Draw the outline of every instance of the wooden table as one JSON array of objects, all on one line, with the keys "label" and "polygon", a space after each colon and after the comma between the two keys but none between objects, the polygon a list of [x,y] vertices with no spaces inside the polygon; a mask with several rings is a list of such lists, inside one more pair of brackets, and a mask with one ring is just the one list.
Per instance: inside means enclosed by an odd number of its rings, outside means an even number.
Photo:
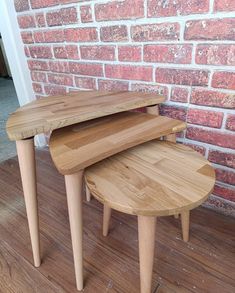
[{"label": "wooden table", "polygon": [[[38,134],[44,133],[70,125],[81,122],[112,114],[126,111],[143,107],[147,107],[149,113],[157,112],[157,107],[150,107],[161,103],[165,100],[163,96],[150,93],[124,92],[108,92],[86,91],[82,91],[71,94],[44,98],[32,102],[20,108],[11,114],[7,122],[6,130],[10,140],[16,141],[16,144],[21,176],[25,201],[33,254],[34,264],[37,268],[41,262],[40,255],[39,232],[39,224],[37,206],[36,174],[35,167],[34,136]],[[82,176],[78,179],[82,182]]]}]

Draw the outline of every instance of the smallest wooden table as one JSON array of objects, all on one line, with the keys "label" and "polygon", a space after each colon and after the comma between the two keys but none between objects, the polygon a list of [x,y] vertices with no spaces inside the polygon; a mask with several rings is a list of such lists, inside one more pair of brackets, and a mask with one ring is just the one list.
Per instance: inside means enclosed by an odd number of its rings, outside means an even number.
[{"label": "smallest wooden table", "polygon": [[[137,215],[138,219],[139,247],[140,272],[141,286],[141,293],[150,293],[151,289],[153,261],[154,259],[155,235],[156,217],[161,216],[175,215],[178,212],[181,216],[183,235],[187,237],[189,229],[189,211],[202,203],[212,191],[215,183],[215,174],[214,170],[208,161],[200,154],[186,146],[170,142],[154,140],[135,147],[108,158],[87,168],[85,172],[85,179],[88,187],[93,196],[104,204],[104,225],[107,229],[111,212],[111,208],[128,214]],[[103,234],[107,235],[107,231]]]}]

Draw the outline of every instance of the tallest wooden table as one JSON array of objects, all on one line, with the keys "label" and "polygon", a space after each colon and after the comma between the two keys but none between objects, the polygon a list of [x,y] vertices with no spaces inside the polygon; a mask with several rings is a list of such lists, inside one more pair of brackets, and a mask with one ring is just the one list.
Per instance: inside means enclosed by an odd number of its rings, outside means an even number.
[{"label": "tallest wooden table", "polygon": [[34,101],[20,108],[9,117],[6,128],[10,140],[15,140],[16,144],[22,182],[25,201],[33,254],[34,264],[37,268],[40,264],[39,225],[38,217],[37,204],[36,174],[35,169],[34,135],[44,133],[70,125],[86,121],[120,112],[126,111],[143,107],[153,106],[163,102],[165,97],[149,93],[127,92],[108,92],[86,91],[81,91],[76,93],[60,96],[49,97]]}]

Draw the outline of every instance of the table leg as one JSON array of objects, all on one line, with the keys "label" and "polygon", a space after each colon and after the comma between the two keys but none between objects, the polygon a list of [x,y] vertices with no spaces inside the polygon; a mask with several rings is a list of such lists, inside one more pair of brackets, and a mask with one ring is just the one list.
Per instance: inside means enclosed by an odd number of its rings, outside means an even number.
[{"label": "table leg", "polygon": [[111,215],[111,213],[112,209],[106,204],[104,204],[103,207],[103,236],[107,236],[109,231],[109,226]]},{"label": "table leg", "polygon": [[164,140],[171,142],[177,143],[176,142],[176,135],[177,134],[173,133],[171,134],[170,134],[164,137]]},{"label": "table leg", "polygon": [[86,184],[86,181],[85,183],[86,197],[87,202],[90,202],[91,198],[91,194]]},{"label": "table leg", "polygon": [[28,222],[32,248],[35,267],[39,267],[41,262],[40,255],[39,225],[37,201],[36,175],[35,160],[34,138],[29,139],[16,141],[16,145],[21,176],[22,183],[25,202]]},{"label": "table leg", "polygon": [[65,181],[67,197],[68,209],[70,225],[73,253],[75,271],[76,283],[78,291],[83,289],[83,256],[82,241],[83,235],[82,212],[82,189],[83,175],[83,171],[79,171],[81,172],[75,174],[69,175],[65,175]]},{"label": "table leg", "polygon": [[181,220],[182,230],[183,240],[184,242],[188,242],[189,240],[189,234],[190,218],[190,211],[188,210],[189,211],[185,211],[181,212]]},{"label": "table leg", "polygon": [[151,293],[152,281],[152,273],[154,260],[155,240],[155,235],[156,217],[140,216],[138,216],[138,224],[139,246],[139,252],[140,274],[140,279],[141,293]]},{"label": "table leg", "polygon": [[155,106],[150,106],[146,107],[147,113],[150,114],[158,116],[159,114],[159,106],[157,105],[153,105]]}]

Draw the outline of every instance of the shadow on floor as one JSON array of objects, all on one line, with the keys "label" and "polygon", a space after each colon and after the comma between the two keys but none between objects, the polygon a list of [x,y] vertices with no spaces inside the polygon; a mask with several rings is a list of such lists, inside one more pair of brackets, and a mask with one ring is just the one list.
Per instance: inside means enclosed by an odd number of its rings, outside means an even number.
[{"label": "shadow on floor", "polygon": [[19,106],[19,104],[14,86],[13,81],[10,79],[0,78],[0,162],[5,160],[16,155],[16,152],[15,143],[10,141],[9,140],[6,133],[6,122],[10,113],[14,112]]}]

